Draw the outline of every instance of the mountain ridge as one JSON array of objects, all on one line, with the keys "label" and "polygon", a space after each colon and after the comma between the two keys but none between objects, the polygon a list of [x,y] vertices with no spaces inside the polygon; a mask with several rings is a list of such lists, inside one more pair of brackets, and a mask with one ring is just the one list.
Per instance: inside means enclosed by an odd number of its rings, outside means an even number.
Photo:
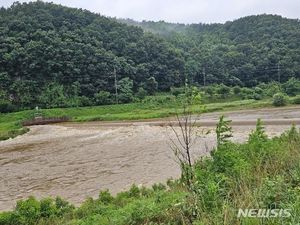
[{"label": "mountain ridge", "polygon": [[[72,99],[68,106],[97,104],[104,101],[96,101],[96,96],[109,96],[109,100],[104,103],[110,103],[114,97],[116,84],[120,90],[121,95],[120,101],[125,103],[133,100],[133,96],[141,87],[149,94],[159,91],[168,91],[173,87],[179,87],[184,85],[186,78],[190,85],[199,86],[220,83],[231,86],[236,85],[250,87],[255,86],[262,82],[268,83],[273,81],[284,82],[293,77],[300,79],[300,23],[298,19],[286,19],[280,16],[269,15],[249,16],[222,24],[195,24],[189,25],[147,22],[148,28],[132,26],[111,18],[80,9],[71,8],[59,5],[39,1],[28,3],[14,3],[10,8],[0,8],[0,81],[0,91],[1,101],[9,102],[20,107],[31,107],[36,104],[48,107],[63,106],[66,99]],[[164,33],[146,32],[150,28],[159,31],[168,31]],[[53,101],[57,103],[47,104]]]}]

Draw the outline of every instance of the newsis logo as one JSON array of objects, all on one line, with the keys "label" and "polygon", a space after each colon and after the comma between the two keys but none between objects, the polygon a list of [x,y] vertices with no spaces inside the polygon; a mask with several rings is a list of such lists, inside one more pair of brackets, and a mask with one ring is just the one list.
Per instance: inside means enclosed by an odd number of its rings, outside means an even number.
[{"label": "newsis logo", "polygon": [[239,218],[241,217],[260,218],[286,218],[291,216],[291,209],[240,209],[239,208],[237,217]]}]

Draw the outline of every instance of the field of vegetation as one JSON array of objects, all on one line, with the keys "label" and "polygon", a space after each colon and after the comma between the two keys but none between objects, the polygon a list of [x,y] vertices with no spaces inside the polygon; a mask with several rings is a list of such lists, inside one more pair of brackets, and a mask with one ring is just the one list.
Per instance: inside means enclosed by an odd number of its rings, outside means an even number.
[{"label": "field of vegetation", "polygon": [[[0,224],[7,225],[53,225],[66,224],[73,225],[111,224],[115,225],[140,224],[191,224],[204,225],[208,224],[217,225],[222,224],[226,225],[239,224],[255,225],[262,224],[266,225],[297,224],[300,219],[300,194],[299,190],[300,180],[300,131],[293,127],[279,137],[270,139],[266,136],[262,123],[258,121],[256,129],[250,135],[247,142],[243,144],[232,143],[228,139],[231,135],[230,122],[225,120],[220,120],[217,131],[218,141],[218,146],[214,149],[209,157],[199,159],[189,170],[190,177],[187,183],[187,177],[184,172],[186,167],[182,167],[182,178],[178,180],[168,180],[167,185],[156,184],[151,188],[132,186],[130,190],[113,196],[108,191],[104,190],[99,193],[99,198],[95,199],[89,198],[79,207],[75,207],[59,197],[55,199],[48,198],[37,201],[34,197],[18,202],[15,209],[10,212],[4,212],[0,214]],[[286,217],[260,218],[252,218],[236,217],[239,209],[288,209],[291,215]]]},{"label": "field of vegetation", "polygon": [[[160,118],[172,116],[181,111],[179,105],[175,105],[171,102],[157,104],[159,103],[152,104],[134,103],[119,105],[103,106],[68,108],[47,109],[39,110],[42,115],[47,118],[67,116],[71,118],[71,121],[79,122],[90,121],[101,121],[134,120]],[[0,140],[5,140],[27,132],[30,129],[22,127],[21,122],[32,119],[37,111],[34,110],[29,110],[13,113],[1,114],[0,121]],[[243,101],[238,101],[222,103],[207,104],[205,110],[207,112],[219,111],[229,109],[253,108],[256,107],[272,106],[270,101],[241,100]],[[199,105],[194,105],[193,110],[194,114],[200,112]],[[160,98],[161,100],[165,100],[165,98]]]},{"label": "field of vegetation", "polygon": [[[172,116],[181,103],[181,98],[186,86],[193,87],[193,91],[200,93],[204,103],[217,103],[207,105],[206,111],[222,110],[231,107],[263,105],[276,94],[275,106],[287,105],[288,101],[284,94],[295,97],[300,92],[299,63],[299,21],[271,15],[250,16],[224,24],[195,24],[189,25],[160,22],[146,22],[138,23],[134,21],[112,19],[87,11],[39,1],[21,4],[17,2],[10,7],[0,9],[0,44],[1,48],[0,63],[0,140],[14,137],[29,130],[21,127],[21,122],[34,116],[35,112],[31,110],[37,106],[47,110],[40,112],[46,117],[67,116],[75,121],[144,119]],[[292,103],[300,102],[298,96]],[[116,102],[123,105],[113,106]],[[264,100],[261,102],[254,102],[254,100]],[[161,97],[161,93],[167,93]]]},{"label": "field of vegetation", "polygon": [[275,82],[268,84],[262,84],[254,88],[242,88],[238,86],[232,87],[221,85],[208,86],[203,88],[191,87],[193,88],[172,88],[171,93],[157,94],[153,96],[136,96],[135,102],[126,104],[65,108],[59,108],[32,110],[28,110],[10,113],[0,113],[0,140],[4,140],[27,132],[29,128],[23,128],[21,124],[23,121],[32,119],[37,113],[46,118],[67,116],[72,121],[80,122],[89,121],[102,121],[125,120],[133,120],[169,117],[181,112],[186,97],[196,98],[191,109],[193,113],[208,112],[239,109],[247,109],[261,107],[284,106],[288,104],[300,104],[300,97],[296,94],[300,94],[300,82],[294,78],[284,84],[280,84]]}]

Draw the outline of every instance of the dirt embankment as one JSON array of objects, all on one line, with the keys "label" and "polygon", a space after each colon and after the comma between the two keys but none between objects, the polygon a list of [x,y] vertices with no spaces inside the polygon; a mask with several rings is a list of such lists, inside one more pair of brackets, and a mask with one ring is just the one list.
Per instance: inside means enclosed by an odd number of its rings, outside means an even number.
[{"label": "dirt embankment", "polygon": [[[169,139],[172,134],[171,130],[166,126],[171,120],[163,119],[138,122],[109,122],[71,123],[56,125],[32,126],[30,132],[11,140],[0,142],[0,210],[12,209],[17,200],[33,195],[38,197],[55,196],[59,195],[74,203],[79,203],[89,196],[96,197],[101,189],[109,189],[114,193],[127,189],[134,183],[148,185],[158,182],[163,182],[172,177],[177,178],[180,174],[179,168],[174,159],[172,152],[169,147]],[[256,119],[260,118],[266,121],[266,129],[269,135],[274,136],[289,128],[292,123],[300,124],[300,107],[292,108],[250,110],[223,113],[234,121],[234,141],[245,141],[250,131],[254,128]],[[215,135],[212,133],[205,136],[199,135],[193,147],[193,156],[196,158],[209,152],[215,144]],[[202,116],[199,122],[202,126],[199,130],[198,135],[204,130],[214,129],[219,113],[210,113]]]}]

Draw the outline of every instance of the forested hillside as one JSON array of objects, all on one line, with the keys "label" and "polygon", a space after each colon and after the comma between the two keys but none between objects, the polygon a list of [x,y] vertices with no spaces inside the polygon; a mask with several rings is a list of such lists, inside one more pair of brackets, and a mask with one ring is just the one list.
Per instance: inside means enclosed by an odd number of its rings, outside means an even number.
[{"label": "forested hillside", "polygon": [[222,83],[230,85],[254,86],[261,82],[277,81],[282,82],[286,81],[292,77],[300,78],[300,24],[299,20],[287,19],[280,16],[272,15],[261,15],[245,17],[229,23],[221,24],[194,24],[188,25],[167,23],[162,21],[158,22],[144,21],[139,23],[132,20],[121,20],[122,22],[141,27],[145,30],[161,35],[176,47],[184,52],[185,66],[185,72],[192,83],[196,82],[200,85],[214,83]]},{"label": "forested hillside", "polygon": [[120,101],[125,102],[131,101],[132,95],[125,90],[130,89],[137,90],[141,85],[150,92],[159,89],[160,91],[167,90],[172,86],[180,84],[184,69],[184,62],[180,54],[165,41],[161,38],[151,34],[144,34],[142,29],[120,23],[114,20],[82,10],[69,8],[39,1],[34,3],[24,4],[16,3],[7,9],[1,8],[0,13],[0,95],[17,105],[28,106],[40,103],[46,105],[54,101],[64,103],[67,97],[76,104],[76,100],[88,105],[92,104],[91,100],[96,94],[107,95],[114,93],[115,81],[114,71],[116,71],[120,94]]},{"label": "forested hillside", "polygon": [[[110,104],[117,101],[123,103],[134,101],[134,95],[138,93],[142,95],[152,94],[158,91],[169,91],[171,87],[183,86],[186,79],[192,85],[199,86],[217,83],[222,83],[232,86],[244,86],[251,87],[263,82],[277,81],[284,82],[293,77],[300,78],[300,20],[285,19],[279,16],[266,15],[246,17],[235,21],[222,24],[194,24],[190,25],[147,22],[138,23],[130,20],[118,20],[101,16],[82,9],[75,9],[39,1],[32,3],[15,3],[9,8],[0,8],[0,103],[5,106],[19,109],[33,107],[37,105],[44,107],[56,107]],[[119,94],[116,100],[116,86]]]}]

